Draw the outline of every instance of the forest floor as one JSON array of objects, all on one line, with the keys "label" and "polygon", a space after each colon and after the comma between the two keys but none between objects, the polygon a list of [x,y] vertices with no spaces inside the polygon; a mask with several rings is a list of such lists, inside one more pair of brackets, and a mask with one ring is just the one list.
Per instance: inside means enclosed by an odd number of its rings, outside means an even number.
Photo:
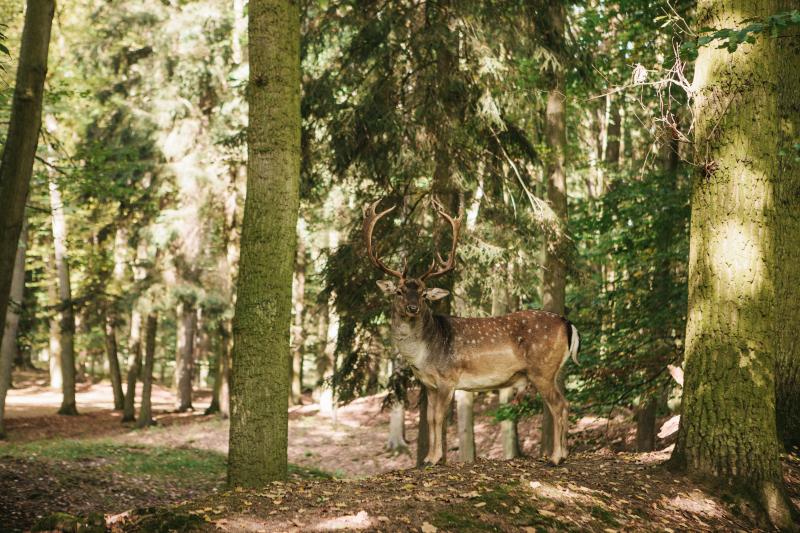
[{"label": "forest floor", "polygon": [[[636,429],[629,412],[621,412],[612,420],[583,417],[570,424],[570,457],[560,468],[546,469],[536,456],[503,462],[498,426],[484,413],[497,407],[497,395],[480,395],[476,401],[475,433],[478,462],[459,464],[455,424],[448,433],[450,465],[414,470],[411,453],[385,452],[382,448],[388,435],[389,412],[380,410],[383,395],[365,398],[337,410],[337,424],[306,396],[305,405],[290,408],[289,451],[291,481],[250,492],[225,486],[228,422],[198,410],[181,414],[168,411],[175,401],[167,387],[155,387],[157,427],[141,430],[120,422],[121,414],[101,405],[112,395],[107,383],[88,384],[78,394],[79,417],[55,416],[41,375],[15,375],[16,388],[9,398],[11,416],[5,421],[9,437],[0,447],[0,532],[28,531],[40,517],[59,511],[78,516],[97,510],[105,512],[112,531],[204,531],[293,532],[344,529],[392,532],[477,531],[666,531],[757,531],[747,518],[748,511],[729,504],[723,494],[712,494],[682,476],[675,476],[662,466],[670,451],[631,454]],[[537,455],[539,422],[536,417],[518,424],[522,452]],[[782,460],[790,495],[800,503],[800,461],[789,455]],[[407,411],[407,437],[413,451],[418,421],[416,410]],[[208,390],[196,392],[197,405],[208,404]],[[657,440],[659,450],[672,442]]]}]

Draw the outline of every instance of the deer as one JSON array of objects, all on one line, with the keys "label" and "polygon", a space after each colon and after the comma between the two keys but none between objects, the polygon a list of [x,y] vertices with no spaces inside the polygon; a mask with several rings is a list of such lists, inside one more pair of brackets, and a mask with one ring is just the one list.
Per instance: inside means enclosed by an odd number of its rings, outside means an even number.
[{"label": "deer", "polygon": [[398,279],[377,281],[378,288],[386,295],[393,296],[391,319],[391,334],[395,345],[417,378],[426,388],[428,399],[427,420],[430,425],[428,453],[422,467],[437,465],[443,458],[441,428],[455,390],[483,392],[509,387],[514,387],[518,399],[528,386],[533,386],[547,405],[553,415],[554,445],[552,454],[546,466],[554,467],[567,457],[567,434],[569,403],[557,387],[556,376],[569,357],[578,365],[577,357],[580,347],[580,336],[576,327],[566,318],[554,313],[537,310],[526,310],[489,318],[466,318],[432,314],[426,302],[440,300],[450,294],[448,290],[426,286],[426,282],[454,271],[456,267],[456,252],[463,211],[454,220],[441,209],[438,214],[451,226],[453,236],[452,249],[446,262],[437,252],[439,269],[435,258],[427,272],[418,278],[409,277],[407,259],[402,273],[388,268],[372,248],[372,235],[376,222],[397,206],[376,214],[377,200],[366,210],[362,208],[362,229],[369,261],[382,272]]}]

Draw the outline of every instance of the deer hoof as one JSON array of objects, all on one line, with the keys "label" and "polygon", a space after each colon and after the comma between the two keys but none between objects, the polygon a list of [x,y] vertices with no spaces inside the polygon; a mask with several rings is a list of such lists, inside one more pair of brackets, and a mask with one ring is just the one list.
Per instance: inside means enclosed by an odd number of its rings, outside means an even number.
[{"label": "deer hoof", "polygon": [[558,465],[551,460],[552,461],[548,461],[545,465],[544,464],[545,468],[554,468],[558,466]]}]

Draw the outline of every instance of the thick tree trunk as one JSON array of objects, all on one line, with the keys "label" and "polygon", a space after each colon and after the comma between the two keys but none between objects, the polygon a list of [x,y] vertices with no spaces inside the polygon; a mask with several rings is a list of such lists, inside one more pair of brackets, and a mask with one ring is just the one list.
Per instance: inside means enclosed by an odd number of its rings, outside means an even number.
[{"label": "thick tree trunk", "polygon": [[124,399],[116,336],[115,320],[113,316],[113,304],[107,301],[104,328],[107,360],[109,367],[109,373],[114,399],[114,410],[124,410]]},{"label": "thick tree trunk", "polygon": [[20,235],[38,141],[41,124],[43,90],[46,77],[51,26],[55,8],[55,0],[29,0],[27,4],[9,124],[0,165],[0,332],[4,331],[7,308]]},{"label": "thick tree trunk", "polygon": [[142,317],[138,309],[134,309],[131,320],[130,347],[132,362],[129,367],[127,375],[127,389],[124,401],[124,409],[122,422],[131,422],[136,420],[135,411],[135,397],[136,385],[141,368],[142,359],[141,342],[141,327]]},{"label": "thick tree trunk", "polygon": [[290,382],[289,356],[291,313],[291,285],[296,243],[296,227],[299,203],[300,141],[301,122],[300,103],[300,25],[299,3],[284,0],[251,0],[249,4],[249,52],[250,68],[247,194],[242,228],[240,271],[233,329],[234,339],[231,374],[231,414],[228,486],[259,487],[273,480],[284,480],[287,475],[288,419],[287,407]]},{"label": "thick tree trunk", "polygon": [[457,406],[457,412],[459,443],[459,459],[462,461],[475,461],[476,455],[474,432],[474,393],[465,391],[455,391],[455,399]]},{"label": "thick tree trunk", "polygon": [[[545,257],[545,267],[543,275],[543,310],[565,315],[566,264],[565,259],[567,242],[565,233],[568,216],[565,163],[566,141],[566,93],[565,74],[563,70],[554,70],[550,74],[547,103],[545,138],[546,145],[552,152],[551,158],[547,165],[547,199],[561,226],[548,238]],[[550,456],[553,451],[554,424],[549,408],[544,403],[542,421],[540,453],[542,457]],[[551,4],[553,39],[557,44],[563,42],[566,17],[566,11],[564,5],[558,2]],[[557,385],[563,394],[565,390],[564,374],[562,369],[557,376]]]},{"label": "thick tree trunk", "polygon": [[0,439],[5,438],[5,434],[3,422],[7,392],[11,385],[11,378],[13,362],[16,349],[16,340],[20,316],[19,311],[23,301],[25,281],[25,270],[28,236],[28,221],[25,217],[23,225],[14,266],[14,273],[10,293],[11,306],[8,306],[5,326],[0,347]]},{"label": "thick tree trunk", "polygon": [[[790,163],[793,155],[789,149],[776,169],[776,176],[780,185],[775,189],[777,229],[775,253],[776,257],[775,295],[776,311],[774,326],[776,355],[776,406],[778,437],[787,452],[800,446],[800,339],[800,284],[800,164]],[[777,106],[779,117],[775,124],[778,139],[774,146],[785,149],[800,140],[800,60],[797,55],[800,39],[794,29],[795,37],[783,35],[773,43],[777,48],[775,58],[782,66],[777,72],[778,102]],[[800,1],[783,1],[776,11],[790,11],[800,9]]]},{"label": "thick tree trunk", "polygon": [[292,329],[294,333],[291,352],[292,360],[292,380],[290,405],[301,405],[302,373],[302,364],[306,334],[303,326],[304,316],[305,279],[306,269],[306,246],[303,238],[299,235],[294,271],[294,295],[293,295],[295,315]]},{"label": "thick tree trunk", "polygon": [[156,312],[152,312],[148,317],[145,341],[145,347],[144,366],[142,374],[142,384],[143,382],[140,412],[137,424],[138,428],[148,427],[154,424],[152,417],[151,399],[156,336],[157,330],[158,317]]},{"label": "thick tree trunk", "polygon": [[178,403],[177,408],[178,412],[185,412],[189,410],[193,410],[192,401],[192,373],[197,319],[196,310],[192,304],[188,302],[183,302],[179,319],[182,324],[180,331],[183,335],[183,341],[180,345],[179,359],[176,369],[176,375],[178,399]]},{"label": "thick tree trunk", "polygon": [[[711,46],[702,48],[695,67],[695,145],[701,158],[693,186],[689,270],[689,289],[682,412],[678,437],[670,463],[671,468],[709,480],[720,477],[732,490],[734,498],[746,501],[765,530],[771,525],[782,531],[795,531],[793,517],[797,512],[788,496],[781,468],[775,418],[776,319],[780,269],[777,252],[781,247],[777,202],[788,177],[779,170],[783,162],[775,155],[778,139],[779,107],[782,76],[794,68],[789,54],[778,54],[781,40],[759,35],[754,45],[743,45],[734,53]],[[735,27],[745,18],[762,18],[779,11],[777,3],[735,2],[731,0],[704,0],[698,4],[698,26]]]},{"label": "thick tree trunk", "polygon": [[66,221],[61,193],[51,173],[50,186],[50,199],[52,214],[53,241],[55,253],[55,259],[59,282],[59,300],[60,320],[59,324],[63,401],[57,414],[72,415],[77,415],[75,392],[75,357],[74,344],[75,324],[74,309],[71,294],[70,270],[67,249]]}]

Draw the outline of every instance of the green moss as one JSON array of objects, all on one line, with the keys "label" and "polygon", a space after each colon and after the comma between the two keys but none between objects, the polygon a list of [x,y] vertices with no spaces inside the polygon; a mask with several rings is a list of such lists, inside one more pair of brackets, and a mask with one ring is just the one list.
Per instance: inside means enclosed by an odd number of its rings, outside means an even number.
[{"label": "green moss", "polygon": [[593,506],[591,509],[591,515],[601,521],[607,524],[612,526],[619,527],[620,523],[614,518],[610,511],[609,511],[597,506]]},{"label": "green moss", "polygon": [[140,524],[139,529],[142,533],[186,533],[200,529],[200,526],[205,523],[204,519],[195,515],[181,514],[168,512],[154,515],[144,519]]},{"label": "green moss", "polygon": [[41,518],[33,527],[31,530],[32,533],[43,531],[52,531],[54,530],[61,531],[65,533],[73,533],[77,532],[78,526],[81,521],[77,518],[65,513],[54,513],[54,514]]}]

